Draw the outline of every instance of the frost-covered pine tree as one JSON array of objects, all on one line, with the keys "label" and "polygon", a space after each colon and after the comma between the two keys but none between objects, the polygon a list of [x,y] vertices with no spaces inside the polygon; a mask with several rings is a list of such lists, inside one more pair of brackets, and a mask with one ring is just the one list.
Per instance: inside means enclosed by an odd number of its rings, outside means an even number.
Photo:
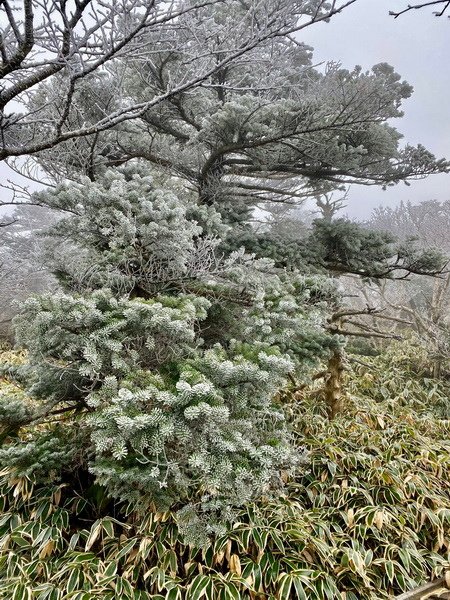
[{"label": "frost-covered pine tree", "polygon": [[[87,176],[94,181],[111,167],[137,161],[165,178],[172,178],[191,193],[192,206],[213,207],[231,227],[222,239],[221,251],[230,252],[243,246],[261,256],[297,258],[297,245],[271,239],[256,235],[252,223],[257,210],[288,202],[293,204],[351,183],[385,186],[449,169],[446,161],[437,159],[422,146],[405,145],[394,123],[403,115],[402,104],[412,93],[412,88],[389,64],[377,64],[367,71],[330,62],[325,68],[314,66],[312,48],[302,42],[301,22],[330,8],[329,3],[305,0],[297,2],[275,1],[245,2],[233,1],[211,3],[182,13],[176,25],[161,23],[156,36],[153,30],[144,31],[139,41],[152,51],[141,51],[138,56],[120,56],[104,70],[76,83],[72,110],[66,110],[62,90],[65,80],[44,83],[32,100],[32,109],[41,112],[47,123],[57,121],[64,114],[63,130],[70,131],[82,124],[95,127],[105,110],[126,111],[130,105],[147,106],[136,118],[33,155],[47,173],[57,181]],[[317,251],[309,246],[296,265],[312,265]],[[228,57],[250,39],[259,40],[251,49],[229,61]],[[201,71],[211,73],[187,89],[172,91],[185,81],[194,81]],[[279,34],[267,36],[267,30],[281,26]],[[295,36],[288,33],[289,27],[301,27]],[[184,9],[194,3],[179,2]],[[317,231],[322,240],[327,232]],[[198,222],[206,226],[198,214]]]},{"label": "frost-covered pine tree", "polygon": [[[17,341],[29,351],[29,366],[15,376],[28,380],[30,400],[5,398],[0,405],[0,418],[8,439],[0,455],[2,465],[7,464],[28,475],[44,479],[63,476],[66,471],[76,471],[80,480],[90,481],[93,476],[109,496],[140,506],[175,507],[182,509],[183,520],[206,533],[230,516],[233,506],[280,488],[282,470],[294,470],[302,457],[293,449],[283,412],[274,397],[291,373],[304,374],[308,365],[338,343],[322,329],[327,305],[335,292],[325,280],[277,270],[271,260],[255,258],[240,251],[224,257],[219,253],[220,233],[228,230],[213,207],[201,207],[201,217],[216,234],[207,233],[191,215],[190,204],[167,189],[158,189],[142,169],[125,169],[106,172],[100,180],[60,186],[53,192],[40,194],[36,200],[69,213],[48,231],[48,261],[60,282],[61,292],[27,299],[16,322]],[[26,441],[13,437],[26,426]]]},{"label": "frost-covered pine tree", "polygon": [[[306,24],[311,16],[330,9],[328,3],[312,0],[247,2],[233,1],[209,3],[181,15],[176,26],[162,23],[157,35],[150,29],[139,40],[152,51],[117,58],[107,69],[77,84],[72,111],[66,111],[61,89],[63,82],[42,85],[33,102],[50,123],[65,114],[64,127],[70,130],[82,123],[86,126],[97,124],[103,110],[126,111],[129,105],[143,106],[155,99],[166,98],[138,114],[136,119],[35,156],[44,169],[56,178],[67,177],[77,179],[82,173],[94,179],[107,168],[138,159],[152,168],[176,176],[197,192],[202,204],[216,206],[229,222],[247,222],[254,206],[272,202],[299,201],[313,194],[351,183],[382,186],[440,171],[449,167],[445,161],[437,159],[422,146],[415,147],[401,142],[402,134],[392,125],[402,114],[402,102],[412,94],[412,87],[388,64],[377,64],[370,71],[329,63],[325,69],[314,66],[312,48],[302,42],[301,23]],[[223,63],[233,51],[244,47],[247,39],[260,39],[252,48],[227,63]],[[210,71],[210,75],[188,89],[174,94],[177,85]],[[267,36],[267,30],[283,24],[277,35]],[[289,28],[301,28],[295,37],[289,33]],[[180,1],[179,6],[185,7],[193,3]]]}]

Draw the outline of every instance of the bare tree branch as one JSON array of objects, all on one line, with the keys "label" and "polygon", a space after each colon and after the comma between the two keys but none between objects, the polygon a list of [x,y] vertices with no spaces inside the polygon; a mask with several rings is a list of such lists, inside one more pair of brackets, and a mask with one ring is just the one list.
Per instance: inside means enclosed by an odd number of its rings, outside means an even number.
[{"label": "bare tree branch", "polygon": [[390,11],[389,14],[395,18],[397,18],[402,15],[413,10],[418,10],[427,7],[439,5],[443,5],[442,10],[435,12],[435,16],[440,17],[446,12],[450,5],[450,0],[435,0],[417,4],[409,5],[404,9],[400,11]]},{"label": "bare tree branch", "polygon": [[[10,157],[34,154],[71,140],[96,135],[125,122],[141,118],[153,107],[174,99],[195,86],[212,79],[214,75],[268,40],[289,36],[316,23],[327,20],[355,2],[351,0],[334,1],[329,5],[319,0],[311,12],[311,3],[304,0],[279,3],[268,16],[265,23],[250,30],[247,38],[241,40],[239,47],[230,47],[212,64],[201,54],[193,54],[191,60],[198,64],[195,76],[182,77],[166,86],[165,91],[146,101],[133,103],[124,97],[108,110],[94,123],[80,123],[79,127],[67,127],[69,113],[74,106],[76,93],[83,81],[95,73],[101,74],[113,60],[125,56],[129,60],[151,55],[153,42],[158,51],[178,52],[182,49],[175,47],[169,33],[182,27],[182,19],[204,8],[219,4],[221,0],[201,0],[187,3],[158,0],[103,0],[77,0],[58,3],[47,0],[23,0],[21,8],[14,13],[8,0],[0,2],[0,15],[4,13],[8,24],[0,33],[0,161]],[[43,90],[42,85],[51,82],[58,85],[59,92],[64,94],[63,108],[56,124],[39,120],[40,111],[32,112],[30,102]],[[25,106],[25,112],[6,111],[12,100]],[[248,2],[248,15],[261,9],[259,2]],[[186,36],[186,53],[192,44],[192,37]]]}]

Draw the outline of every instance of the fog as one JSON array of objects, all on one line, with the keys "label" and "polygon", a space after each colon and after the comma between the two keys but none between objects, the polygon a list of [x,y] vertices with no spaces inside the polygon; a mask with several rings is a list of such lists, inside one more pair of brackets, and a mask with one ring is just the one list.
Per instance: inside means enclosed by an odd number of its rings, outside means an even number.
[{"label": "fog", "polygon": [[[407,5],[407,0],[359,0],[355,4],[329,22],[318,25],[305,31],[301,39],[314,47],[315,61],[340,61],[344,67],[352,67],[357,64],[367,69],[380,62],[389,62],[414,88],[414,95],[404,103],[405,117],[392,122],[404,135],[404,141],[415,145],[421,143],[438,157],[450,158],[450,71],[447,66],[450,53],[450,18],[433,16],[432,8],[409,12],[396,19],[389,15],[389,10],[401,9]],[[353,186],[349,193],[347,212],[350,216],[361,219],[367,218],[374,207],[381,204],[394,206],[402,200],[416,203],[429,199],[446,200],[450,198],[450,174],[443,174],[412,182],[409,187],[402,183],[385,191],[377,187]]]}]

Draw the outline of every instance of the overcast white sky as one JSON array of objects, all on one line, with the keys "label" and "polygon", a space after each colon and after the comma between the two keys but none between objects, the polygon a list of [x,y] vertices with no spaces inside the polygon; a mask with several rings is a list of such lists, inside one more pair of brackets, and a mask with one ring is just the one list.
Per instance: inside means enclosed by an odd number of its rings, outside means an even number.
[{"label": "overcast white sky", "polygon": [[[396,20],[388,14],[389,9],[404,8],[409,0],[358,0],[355,4],[327,23],[319,24],[302,33],[301,39],[315,48],[315,61],[339,61],[347,68],[358,64],[367,69],[380,62],[389,62],[416,89],[412,97],[404,104],[405,116],[394,123],[405,136],[405,141],[415,144],[422,143],[437,156],[450,158],[450,71],[449,67],[450,47],[450,19],[433,17],[432,8],[409,12]],[[379,204],[396,205],[401,199],[416,202],[427,199],[450,200],[450,174],[433,176],[421,181],[412,182],[410,187],[400,184],[384,192],[377,187],[353,186],[350,191],[347,211],[352,217],[364,219],[369,216],[372,209]],[[11,175],[6,166],[0,163],[0,177],[4,180]],[[5,198],[5,191],[0,191],[1,196]]]},{"label": "overcast white sky", "polygon": [[[450,19],[433,17],[432,8],[409,12],[395,20],[388,11],[405,8],[413,0],[358,0],[355,4],[329,22],[320,24],[305,31],[301,39],[314,47],[315,60],[325,61],[330,60],[340,61],[345,68],[360,64],[364,69],[381,62],[389,62],[405,80],[414,86],[414,95],[404,103],[405,117],[392,123],[404,134],[405,141],[414,144],[421,143],[438,157],[450,158]],[[377,187],[353,186],[350,191],[347,211],[352,217],[365,218],[378,204],[395,205],[401,200],[410,200],[414,202],[429,199],[450,200],[450,174],[433,176],[423,180],[412,182],[410,187],[400,184],[384,192]]]}]

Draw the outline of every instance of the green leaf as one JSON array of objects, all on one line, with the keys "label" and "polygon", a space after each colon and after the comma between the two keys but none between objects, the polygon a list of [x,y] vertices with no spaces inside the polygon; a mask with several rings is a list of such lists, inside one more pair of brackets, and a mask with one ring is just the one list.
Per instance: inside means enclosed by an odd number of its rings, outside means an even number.
[{"label": "green leaf", "polygon": [[399,556],[400,557],[404,567],[408,572],[410,569],[411,564],[410,560],[410,556],[408,551],[402,548],[400,548],[398,552]]},{"label": "green leaf", "polygon": [[385,564],[385,570],[390,583],[392,584],[394,580],[394,563],[391,561],[386,561]]},{"label": "green leaf", "polygon": [[297,600],[308,600],[308,598],[305,591],[302,583],[300,579],[299,578],[294,576],[293,579],[293,584],[295,589],[296,595]]},{"label": "green leaf", "polygon": [[188,589],[188,593],[187,598],[190,600],[199,600],[205,593],[209,583],[210,583],[210,577],[200,574],[194,578]]},{"label": "green leaf", "polygon": [[277,597],[281,600],[290,600],[291,589],[293,584],[293,580],[291,575],[285,573],[281,575],[279,580],[279,584],[277,592]]},{"label": "green leaf", "polygon": [[115,534],[114,530],[114,526],[113,522],[109,519],[105,518],[101,520],[101,525],[107,536],[113,538]]},{"label": "green leaf", "polygon": [[115,575],[117,571],[117,566],[118,566],[116,561],[111,561],[113,562],[108,563],[103,573],[103,578],[108,578]]},{"label": "green leaf", "polygon": [[117,554],[115,557],[117,559],[123,558],[125,556],[132,550],[136,543],[136,539],[133,539],[124,546],[122,548]]},{"label": "green leaf", "polygon": [[85,562],[90,562],[96,559],[96,555],[94,553],[90,552],[81,552],[77,553],[72,553],[70,557],[70,561],[73,563],[77,564]]},{"label": "green leaf", "polygon": [[238,589],[237,588],[233,582],[224,582],[223,589],[223,595],[225,599],[226,600],[241,600],[241,596]]},{"label": "green leaf", "polygon": [[175,586],[177,587],[174,587],[169,590],[168,591],[166,595],[165,600],[182,600],[182,592],[180,586]]},{"label": "green leaf", "polygon": [[12,600],[31,600],[32,598],[32,594],[31,589],[26,586],[23,584],[19,584],[15,586],[13,593]]},{"label": "green leaf", "polygon": [[80,579],[80,573],[78,569],[72,569],[66,586],[67,592],[70,593],[74,591],[79,587]]}]

